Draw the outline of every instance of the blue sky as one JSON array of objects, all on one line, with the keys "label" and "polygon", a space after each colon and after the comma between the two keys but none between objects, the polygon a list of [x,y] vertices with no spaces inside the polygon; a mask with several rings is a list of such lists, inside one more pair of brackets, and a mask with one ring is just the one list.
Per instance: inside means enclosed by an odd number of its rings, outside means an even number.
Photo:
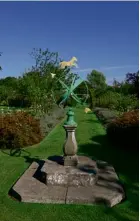
[{"label": "blue sky", "polygon": [[127,72],[136,72],[139,68],[139,36],[138,17],[139,9],[138,2],[56,2],[42,2],[0,2],[0,49],[3,53],[2,57],[0,57],[0,64],[4,70],[0,73],[0,77],[13,76],[19,76],[26,70],[31,67],[34,62],[29,54],[34,47],[43,49],[48,48],[53,52],[59,52],[60,57],[65,60],[69,60],[73,56],[77,56],[79,68],[75,70],[78,73],[84,78],[93,68],[104,73],[109,83],[111,83],[113,78],[119,80],[123,80]]}]

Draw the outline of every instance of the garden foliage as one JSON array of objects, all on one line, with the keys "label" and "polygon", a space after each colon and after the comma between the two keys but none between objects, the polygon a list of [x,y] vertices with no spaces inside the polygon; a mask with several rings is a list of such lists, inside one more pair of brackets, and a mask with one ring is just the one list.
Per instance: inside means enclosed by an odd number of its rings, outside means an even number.
[{"label": "garden foliage", "polygon": [[66,113],[65,109],[57,108],[59,107],[55,106],[53,107],[53,111],[50,111],[50,112],[46,114],[41,116],[40,121],[41,130],[43,135],[46,136],[60,121],[65,117],[65,113]]},{"label": "garden foliage", "polygon": [[124,95],[120,93],[109,91],[107,91],[107,92],[101,95],[97,98],[96,99],[96,106],[98,107],[109,108],[115,110],[119,112],[124,112],[136,109],[138,108],[138,99],[134,96],[136,95]]},{"label": "garden foliage", "polygon": [[[71,82],[74,73],[71,73],[69,68],[60,69],[59,64],[60,60],[58,53],[50,52],[48,49],[44,51],[40,49],[34,49],[31,55],[35,61],[35,65],[30,68],[28,72],[24,73],[23,75],[16,78],[14,77],[8,77],[0,80],[0,105],[4,105],[18,107],[22,108],[29,107],[33,107],[36,113],[39,112],[45,113],[52,109],[53,104],[56,103],[55,98],[57,101],[57,95],[62,92],[62,88],[61,84],[57,80],[52,77],[51,73],[55,73],[57,77],[63,81]],[[52,94],[53,91],[54,97]]]},{"label": "garden foliage", "polygon": [[126,148],[127,149],[129,148],[133,150],[134,149],[138,149],[139,145],[139,111],[137,110],[132,110],[134,111],[125,112],[122,116],[117,118],[110,123],[107,127],[107,134],[114,144],[119,144],[119,146],[122,146]]},{"label": "garden foliage", "polygon": [[19,111],[21,112],[14,112],[10,114],[1,114],[0,117],[0,148],[10,148],[8,149],[15,148],[21,148],[39,143],[41,141],[42,137],[40,126],[40,122],[32,116],[25,112]]}]

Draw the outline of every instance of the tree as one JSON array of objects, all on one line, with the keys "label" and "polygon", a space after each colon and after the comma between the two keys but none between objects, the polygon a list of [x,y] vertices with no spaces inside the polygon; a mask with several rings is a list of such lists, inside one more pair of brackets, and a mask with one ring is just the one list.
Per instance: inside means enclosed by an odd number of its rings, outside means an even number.
[{"label": "tree", "polygon": [[130,86],[131,84],[131,93],[135,94],[138,98],[139,96],[139,71],[135,72],[137,73],[130,73],[126,74],[126,84],[127,82]]},{"label": "tree", "polygon": [[8,105],[8,97],[9,91],[8,91],[6,86],[4,85],[0,85],[0,103],[3,102],[5,102],[6,105]]},{"label": "tree", "polygon": [[60,58],[58,57],[58,53],[56,52],[50,52],[49,49],[44,50],[44,52],[41,48],[37,49],[35,47],[31,53],[30,52],[31,57],[35,60],[35,64],[36,65],[32,66],[32,71],[36,71],[40,72],[41,75],[43,75],[49,72],[49,73],[52,72],[53,68],[59,64],[60,62]]},{"label": "tree", "polygon": [[17,92],[18,79],[14,77],[5,77],[7,78],[0,79],[0,100],[1,102],[5,102],[8,106],[9,99],[13,99],[15,96]]},{"label": "tree", "polygon": [[97,95],[98,94],[102,92],[106,89],[107,85],[106,82],[106,78],[103,73],[96,70],[92,70],[92,71],[91,73],[87,75],[87,79],[89,83],[94,89]]},{"label": "tree", "polygon": [[[33,52],[31,54],[35,61],[33,66],[25,73],[19,78],[9,77],[0,80],[0,101],[6,100],[9,105],[24,107],[29,106],[33,106],[37,112],[39,107],[44,111],[48,111],[57,100],[57,98],[55,102],[54,96],[58,98],[61,93],[63,89],[61,85],[58,80],[59,78],[67,84],[70,83],[74,74],[70,72],[70,68],[65,67],[67,68],[61,69],[59,65],[61,60],[58,56],[59,53],[51,52],[47,49],[43,51],[42,49],[33,49]],[[54,79],[51,74],[51,73],[55,74]],[[53,90],[55,96],[51,95]]]},{"label": "tree", "polygon": [[14,90],[17,86],[18,79],[15,77],[8,77],[0,79],[0,85],[4,85],[8,87],[12,87]]},{"label": "tree", "polygon": [[[63,69],[61,69],[59,65],[61,61],[61,60],[56,52],[51,52],[47,49],[43,51],[42,49],[33,49],[33,51],[31,54],[35,61],[35,65],[33,67],[32,65],[31,73],[32,71],[32,76],[34,79],[35,84],[36,88],[40,89],[40,93],[38,92],[40,94],[40,98],[41,100],[44,99],[41,103],[45,105],[47,103],[49,107],[49,105],[54,103],[52,92],[53,91],[55,95],[55,97],[58,97],[58,94],[61,94],[62,89],[63,90],[61,85],[58,80],[60,77],[62,81],[67,82],[68,85],[71,81],[74,74],[70,72],[70,68],[67,67]],[[52,79],[51,73],[55,73],[55,77],[53,78]],[[37,72],[37,76],[36,74]]]},{"label": "tree", "polygon": [[121,85],[121,83],[114,78],[113,81],[113,87],[115,88],[119,88]]}]

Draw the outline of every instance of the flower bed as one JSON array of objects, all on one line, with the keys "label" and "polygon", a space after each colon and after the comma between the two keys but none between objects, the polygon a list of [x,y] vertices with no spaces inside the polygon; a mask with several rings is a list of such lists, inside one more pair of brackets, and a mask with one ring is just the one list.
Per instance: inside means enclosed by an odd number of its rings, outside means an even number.
[{"label": "flower bed", "polygon": [[97,107],[95,108],[94,108],[93,112],[95,113],[98,118],[105,126],[117,117],[117,115],[114,111],[108,110],[110,109]]}]

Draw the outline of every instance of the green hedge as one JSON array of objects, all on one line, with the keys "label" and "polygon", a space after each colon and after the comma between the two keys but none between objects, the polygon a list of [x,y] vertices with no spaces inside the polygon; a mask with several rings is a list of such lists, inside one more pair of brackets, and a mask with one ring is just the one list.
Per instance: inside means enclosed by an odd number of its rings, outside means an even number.
[{"label": "green hedge", "polygon": [[134,111],[127,112],[122,115],[122,116],[117,118],[107,125],[107,135],[114,145],[118,145],[123,147],[124,148],[134,150],[138,150],[139,146],[139,112],[138,110],[134,110]]}]

